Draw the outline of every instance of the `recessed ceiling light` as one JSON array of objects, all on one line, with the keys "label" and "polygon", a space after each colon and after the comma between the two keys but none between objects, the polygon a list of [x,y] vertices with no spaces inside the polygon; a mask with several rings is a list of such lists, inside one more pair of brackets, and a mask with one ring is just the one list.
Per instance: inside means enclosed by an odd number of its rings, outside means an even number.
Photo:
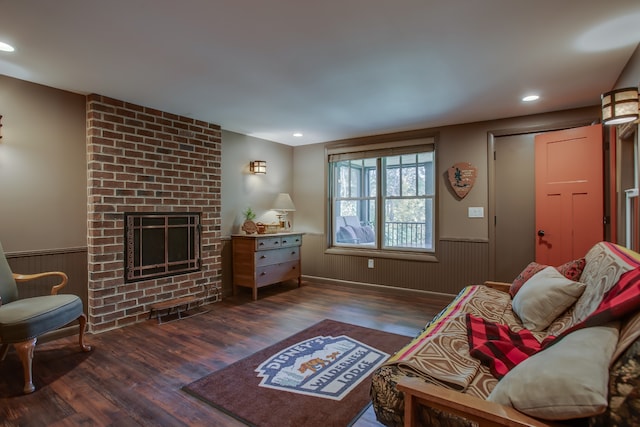
[{"label": "recessed ceiling light", "polygon": [[292,135],[295,137],[301,137],[304,135],[300,132],[297,132]]},{"label": "recessed ceiling light", "polygon": [[13,52],[15,49],[10,45],[6,43],[2,42],[0,42],[0,51]]},{"label": "recessed ceiling light", "polygon": [[537,95],[529,95],[522,98],[522,101],[526,102],[530,102],[535,101],[539,99],[539,96]]}]

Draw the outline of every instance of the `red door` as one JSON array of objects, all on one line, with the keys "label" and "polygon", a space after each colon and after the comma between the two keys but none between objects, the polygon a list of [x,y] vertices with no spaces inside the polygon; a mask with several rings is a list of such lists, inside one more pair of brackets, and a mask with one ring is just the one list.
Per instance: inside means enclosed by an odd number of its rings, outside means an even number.
[{"label": "red door", "polygon": [[603,161],[602,126],[598,124],[590,126],[542,134],[535,136],[536,228],[536,262],[548,265],[558,265],[583,256],[596,243],[604,239]]}]

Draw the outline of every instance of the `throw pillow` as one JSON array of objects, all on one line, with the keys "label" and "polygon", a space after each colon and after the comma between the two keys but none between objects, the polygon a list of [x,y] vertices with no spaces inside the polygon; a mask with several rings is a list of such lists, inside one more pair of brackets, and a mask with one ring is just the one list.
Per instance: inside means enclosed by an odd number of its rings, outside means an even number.
[{"label": "throw pillow", "polygon": [[[534,274],[549,266],[532,262],[516,277],[509,290],[509,294],[513,298],[528,279],[530,279]],[[568,262],[557,267],[556,268],[559,272],[569,279],[575,281],[579,281],[586,264],[585,258],[580,258]]]},{"label": "throw pillow", "polygon": [[512,300],[512,309],[521,320],[524,327],[532,331],[543,331],[562,313],[576,301],[584,291],[586,285],[582,283],[573,281],[566,278],[555,267],[547,267],[530,277]]},{"label": "throw pillow", "polygon": [[337,241],[340,243],[353,243],[357,242],[357,237],[354,232],[347,227],[342,227],[342,226],[338,228],[337,237]]},{"label": "throw pillow", "polygon": [[363,242],[367,243],[374,242],[375,240],[375,233],[372,227],[368,225],[362,227],[362,229],[365,235],[365,241]]},{"label": "throw pillow", "polygon": [[537,262],[530,262],[525,268],[516,278],[512,283],[509,290],[509,293],[513,299],[524,284],[528,280],[534,275],[543,269],[547,267],[546,265],[535,263]]},{"label": "throw pillow", "polygon": [[347,229],[348,229],[357,237],[358,241],[358,243],[362,243],[366,240],[366,236],[361,226],[355,227],[348,225],[347,224]]},{"label": "throw pillow", "polygon": [[558,342],[540,352],[533,355],[519,364],[500,380],[487,399],[506,406],[511,406],[527,415],[548,420],[563,420],[593,416],[602,413],[607,407],[609,364],[618,339],[618,328],[608,325],[579,329],[569,334]]},{"label": "throw pillow", "polygon": [[579,281],[586,264],[585,258],[580,258],[575,260],[570,261],[556,268],[562,275],[571,280],[575,281]]}]

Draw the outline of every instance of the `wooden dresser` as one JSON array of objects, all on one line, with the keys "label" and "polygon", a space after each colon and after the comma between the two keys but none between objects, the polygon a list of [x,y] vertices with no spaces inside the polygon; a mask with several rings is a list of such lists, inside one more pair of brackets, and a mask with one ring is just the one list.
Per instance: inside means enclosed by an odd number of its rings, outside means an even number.
[{"label": "wooden dresser", "polygon": [[238,234],[232,235],[233,283],[234,294],[237,286],[248,287],[252,289],[253,300],[257,300],[257,288],[280,282],[297,278],[299,287],[301,283],[301,258],[300,253],[302,241],[302,233],[278,233],[276,234],[254,234],[250,235]]}]

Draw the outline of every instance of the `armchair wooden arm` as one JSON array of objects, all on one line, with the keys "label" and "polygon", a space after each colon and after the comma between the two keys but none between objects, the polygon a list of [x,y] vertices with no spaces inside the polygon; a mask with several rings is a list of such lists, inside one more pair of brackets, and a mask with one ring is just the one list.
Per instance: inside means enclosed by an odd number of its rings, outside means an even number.
[{"label": "armchair wooden arm", "polygon": [[525,426],[548,427],[553,425],[528,416],[510,407],[507,407],[469,395],[428,383],[419,378],[411,377],[404,377],[398,383],[396,388],[404,393],[404,426],[406,427],[418,425],[415,416],[418,405],[422,405],[437,409],[476,422],[482,427],[505,426],[518,427]]},{"label": "armchair wooden arm", "polygon": [[509,292],[510,287],[511,283],[502,282],[490,281],[485,281],[484,284],[485,286],[504,292]]},{"label": "armchair wooden arm", "polygon": [[13,277],[16,282],[19,283],[25,282],[41,278],[55,276],[60,277],[60,282],[52,286],[51,295],[56,295],[59,290],[63,288],[68,283],[68,276],[64,272],[54,271],[52,272],[46,272],[34,274],[17,274],[13,273]]}]

